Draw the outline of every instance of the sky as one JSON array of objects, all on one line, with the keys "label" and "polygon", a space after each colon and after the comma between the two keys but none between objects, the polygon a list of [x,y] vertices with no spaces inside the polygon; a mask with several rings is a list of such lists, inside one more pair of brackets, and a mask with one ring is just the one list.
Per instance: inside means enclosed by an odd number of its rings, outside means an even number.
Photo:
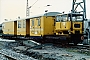
[{"label": "sky", "polygon": [[[40,14],[45,13],[45,10],[48,10],[48,12],[54,12],[52,11],[57,12],[63,12],[64,11],[66,13],[70,12],[70,11],[72,8],[72,0],[37,0],[39,1],[35,0],[29,0],[27,1],[29,1],[29,6],[33,6],[30,8],[30,16],[32,16]],[[27,0],[4,0],[0,0],[0,23],[4,22],[5,20],[3,19],[13,20],[18,18],[19,15],[21,19],[22,18],[26,17],[26,5],[27,3],[26,2]],[[86,8],[87,18],[90,19],[90,7],[89,9],[90,4],[90,0],[86,0]],[[48,6],[45,5],[52,5],[47,7]]]}]

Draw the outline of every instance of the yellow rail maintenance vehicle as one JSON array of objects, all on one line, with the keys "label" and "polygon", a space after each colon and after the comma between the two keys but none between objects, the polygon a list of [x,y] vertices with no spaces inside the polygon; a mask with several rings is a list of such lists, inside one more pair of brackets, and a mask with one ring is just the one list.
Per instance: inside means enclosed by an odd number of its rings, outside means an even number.
[{"label": "yellow rail maintenance vehicle", "polygon": [[45,38],[45,36],[50,35],[54,35],[55,31],[55,17],[57,14],[61,14],[58,12],[47,12],[49,13],[45,13],[37,16],[28,17],[20,19],[18,19],[14,21],[12,21],[4,22],[3,25],[4,29],[3,27],[3,37],[7,38],[5,37],[12,38],[14,36],[17,38],[25,37],[22,39],[27,38],[35,40],[37,40],[41,41],[39,40]]},{"label": "yellow rail maintenance vehicle", "polygon": [[[79,14],[79,13],[68,13],[68,14],[60,14],[56,16],[56,25],[55,25],[56,29],[55,29],[56,35],[61,36],[59,37],[61,40],[66,40],[66,42],[69,42],[69,43],[71,42],[71,43],[73,42],[74,43],[76,44],[83,41],[84,40],[84,36],[83,35],[84,35],[84,32],[83,32],[84,31],[84,19],[83,19],[83,14]],[[60,38],[61,37],[61,38]]]},{"label": "yellow rail maintenance vehicle", "polygon": [[16,41],[19,37],[20,39],[22,38],[23,40],[27,39],[31,39],[38,42],[45,42],[60,43],[72,43],[76,44],[82,42],[84,39],[84,31],[83,33],[84,29],[84,23],[83,14],[74,13],[62,14],[58,12],[50,12],[46,13],[42,15],[37,16],[29,17],[22,19],[18,19],[14,21],[10,21],[6,22],[3,23],[3,37],[8,38],[14,38],[12,37],[16,38]]}]

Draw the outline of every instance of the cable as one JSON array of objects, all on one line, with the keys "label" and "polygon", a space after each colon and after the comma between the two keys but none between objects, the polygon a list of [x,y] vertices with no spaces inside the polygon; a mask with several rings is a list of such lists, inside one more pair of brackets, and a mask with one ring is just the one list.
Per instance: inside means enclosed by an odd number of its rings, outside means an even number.
[{"label": "cable", "polygon": [[29,7],[30,8],[38,2],[38,0],[36,2]]}]

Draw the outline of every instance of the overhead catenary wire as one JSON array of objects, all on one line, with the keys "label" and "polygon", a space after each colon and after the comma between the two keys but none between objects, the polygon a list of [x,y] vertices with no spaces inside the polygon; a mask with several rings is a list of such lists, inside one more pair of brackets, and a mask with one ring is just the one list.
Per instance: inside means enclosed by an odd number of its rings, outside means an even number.
[{"label": "overhead catenary wire", "polygon": [[38,1],[39,0],[37,0],[28,8],[30,8],[35,5]]}]

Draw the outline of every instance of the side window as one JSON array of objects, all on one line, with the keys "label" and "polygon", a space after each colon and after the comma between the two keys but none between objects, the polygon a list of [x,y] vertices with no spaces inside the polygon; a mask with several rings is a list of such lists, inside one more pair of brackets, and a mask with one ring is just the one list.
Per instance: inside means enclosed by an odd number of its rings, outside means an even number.
[{"label": "side window", "polygon": [[38,26],[40,26],[41,22],[39,17],[38,20]]},{"label": "side window", "polygon": [[18,28],[21,28],[21,21],[18,21]]},{"label": "side window", "polygon": [[27,21],[23,20],[23,28],[26,28],[26,22]]},{"label": "side window", "polygon": [[56,16],[56,22],[60,22],[61,18],[61,16]]},{"label": "side window", "polygon": [[34,26],[34,20],[32,20],[32,26]]}]

